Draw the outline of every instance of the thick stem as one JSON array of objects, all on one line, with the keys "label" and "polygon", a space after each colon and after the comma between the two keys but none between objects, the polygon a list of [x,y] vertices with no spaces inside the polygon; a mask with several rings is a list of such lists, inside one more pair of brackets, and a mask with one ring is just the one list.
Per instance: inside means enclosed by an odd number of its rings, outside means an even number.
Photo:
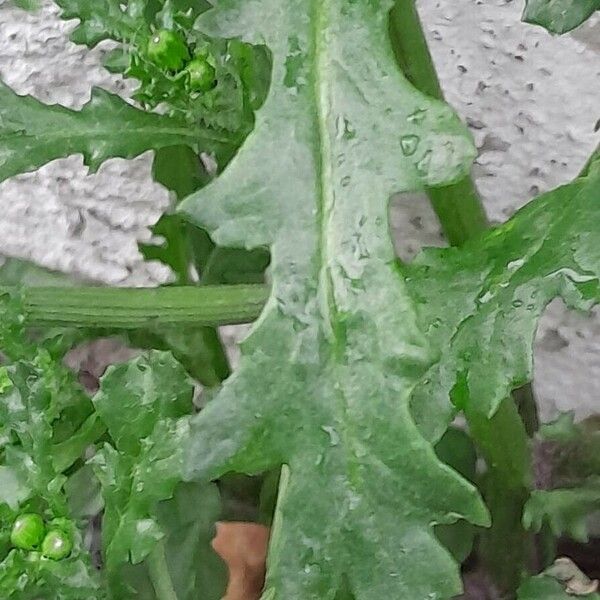
[{"label": "thick stem", "polygon": [[[163,334],[164,342],[171,347],[177,357],[185,363],[191,374],[205,386],[213,387],[218,385],[229,376],[231,371],[226,351],[216,328],[205,326],[192,333],[196,347],[192,351],[185,342],[181,348],[182,336],[172,332]],[[153,176],[155,180],[174,192],[179,201],[209,183],[211,178],[199,158],[192,149],[186,146],[173,146],[156,151],[153,166]],[[174,263],[179,285],[187,285],[191,283],[189,274],[191,264],[197,263],[196,246],[195,241],[199,238],[207,243],[210,248],[215,248],[207,233],[184,222],[177,216],[172,216],[168,224],[169,234],[168,239],[176,259]],[[200,271],[206,267],[205,261],[200,260]]]},{"label": "thick stem", "polygon": [[17,290],[2,288],[0,292],[12,292],[20,294],[25,322],[31,326],[52,326],[115,329],[141,329],[151,326],[214,326],[245,323],[255,320],[260,314],[268,296],[268,288],[260,285],[234,285],[224,286],[141,288],[106,288],[102,287],[76,288],[25,288]]},{"label": "thick stem", "polygon": [[146,561],[149,573],[156,595],[156,600],[178,600],[169,572],[165,554],[163,541],[159,541],[151,552]]},{"label": "thick stem", "polygon": [[522,512],[529,493],[532,478],[529,453],[529,444],[523,423],[513,401],[509,398],[502,403],[491,420],[474,407],[467,406],[465,411],[471,433],[488,466],[483,482],[482,491],[492,517],[492,526],[481,534],[479,544],[480,558],[504,597],[514,597],[520,580],[522,570],[531,555],[530,540],[522,525]]},{"label": "thick stem", "polygon": [[[488,466],[484,494],[492,515],[492,528],[482,536],[480,548],[481,558],[499,587],[511,594],[516,590],[528,550],[529,540],[522,527],[521,520],[523,506],[528,495],[530,462],[527,437],[534,433],[538,425],[537,407],[531,386],[526,386],[515,393],[513,400],[507,399],[492,420],[472,410],[465,411],[472,436],[480,448]],[[441,100],[443,93],[427,43],[414,0],[397,0],[390,14],[390,35],[397,60],[410,82],[422,92]],[[482,202],[471,178],[467,177],[453,185],[426,191],[450,244],[459,246],[486,230],[489,224]]]},{"label": "thick stem", "polygon": [[[428,48],[414,0],[397,0],[390,14],[390,37],[397,60],[408,80],[420,91],[438,99],[443,99],[443,92]],[[461,245],[469,239],[487,230],[488,222],[483,205],[471,177],[466,177],[453,185],[437,188],[428,188],[427,193],[450,245]]]}]

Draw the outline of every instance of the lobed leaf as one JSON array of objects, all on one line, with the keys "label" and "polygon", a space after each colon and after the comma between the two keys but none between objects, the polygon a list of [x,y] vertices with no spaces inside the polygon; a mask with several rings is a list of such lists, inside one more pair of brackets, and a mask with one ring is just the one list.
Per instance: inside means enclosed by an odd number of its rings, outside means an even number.
[{"label": "lobed leaf", "polygon": [[[110,368],[102,379],[100,389],[94,398],[94,405],[106,424],[115,446],[108,444],[91,460],[101,484],[105,508],[103,523],[103,545],[110,590],[114,597],[120,598],[132,593],[130,583],[124,575],[124,567],[144,561],[161,541],[173,550],[179,545],[177,552],[169,558],[170,568],[186,576],[174,580],[176,586],[185,588],[180,597],[184,600],[199,591],[196,582],[214,562],[201,566],[192,562],[192,558],[209,557],[213,523],[216,518],[215,498],[216,490],[212,485],[177,487],[181,480],[183,447],[189,435],[189,416],[192,411],[192,385],[181,365],[168,353],[152,352],[128,363]],[[181,513],[184,501],[196,502],[201,515],[195,512],[187,517]],[[219,589],[218,568],[214,573],[215,579],[205,582],[206,589]],[[218,596],[211,593],[206,600],[217,600]],[[185,559],[181,553],[185,546],[187,554]],[[167,506],[160,503],[168,500]]]},{"label": "lobed leaf", "polygon": [[420,435],[410,415],[408,401],[418,376],[431,359],[406,284],[398,274],[388,229],[387,206],[392,193],[449,182],[465,174],[473,155],[472,142],[451,109],[418,93],[398,71],[387,35],[388,1],[296,0],[283,5],[277,0],[225,0],[199,18],[198,26],[209,35],[240,38],[247,43],[266,43],[274,59],[270,94],[256,117],[256,127],[220,178],[182,203],[184,210],[194,222],[208,229],[218,245],[250,248],[267,245],[272,249],[273,292],[267,307],[244,346],[242,365],[192,425],[192,439],[185,462],[188,479],[210,480],[232,470],[254,474],[284,464],[289,465],[280,490],[264,598],[333,599],[347,577],[356,600],[396,597],[416,599],[453,597],[461,588],[457,567],[432,534],[432,525],[467,518],[483,525],[488,517],[475,488],[438,460],[431,445]]},{"label": "lobed leaf", "polygon": [[91,100],[78,112],[58,105],[48,106],[29,96],[20,96],[0,82],[0,181],[22,172],[34,170],[54,159],[82,153],[86,165],[94,172],[107,159],[113,157],[132,158],[148,150],[179,144],[184,144],[207,151],[211,151],[229,143],[229,139],[226,135],[199,125],[192,125],[184,119],[144,112],[128,104],[119,97],[94,87]]},{"label": "lobed leaf", "polygon": [[580,25],[592,15],[595,11],[600,10],[600,0],[526,0],[526,6],[522,17],[524,21],[533,24],[542,26],[552,33],[562,34],[572,30]]},{"label": "lobed leaf", "polygon": [[71,33],[70,38],[74,43],[87,45],[92,47],[103,40],[110,39],[123,42],[133,42],[138,35],[149,34],[149,28],[139,16],[143,16],[144,2],[137,0],[54,0],[61,9],[61,19],[79,19],[80,23]]},{"label": "lobed leaf", "polygon": [[600,478],[592,478],[579,487],[562,489],[544,490],[537,490],[533,492],[525,507],[523,521],[525,527],[538,533],[546,522],[555,536],[568,535],[574,539],[583,542],[588,542],[588,518],[594,511],[600,511]]},{"label": "lobed leaf", "polygon": [[600,244],[598,238],[600,219],[600,170],[593,171],[569,184],[541,196],[521,210],[505,224],[458,249],[427,249],[404,271],[418,311],[420,322],[438,358],[426,372],[412,399],[413,413],[427,439],[437,440],[458,410],[475,411],[483,415],[492,416],[501,402],[516,388],[531,380],[533,368],[533,342],[538,321],[550,301],[559,296],[572,308],[588,311],[600,298]]}]

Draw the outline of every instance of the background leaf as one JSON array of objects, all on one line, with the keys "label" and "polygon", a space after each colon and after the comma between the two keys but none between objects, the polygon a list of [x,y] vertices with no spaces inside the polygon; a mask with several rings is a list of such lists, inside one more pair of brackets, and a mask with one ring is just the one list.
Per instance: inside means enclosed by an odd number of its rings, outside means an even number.
[{"label": "background leaf", "polygon": [[106,159],[113,157],[133,158],[147,150],[183,143],[203,150],[210,151],[230,142],[230,138],[221,133],[213,131],[201,126],[194,126],[182,119],[144,112],[133,107],[119,97],[98,88],[93,89],[91,100],[79,112],[56,105],[48,106],[29,96],[19,96],[0,82],[0,181],[19,173],[34,170],[52,160],[74,154],[83,154],[85,164],[95,171]]},{"label": "background leaf", "polygon": [[540,25],[552,33],[563,34],[579,26],[595,12],[600,9],[600,0],[526,0],[526,6],[523,15],[523,21],[533,24]]},{"label": "background leaf", "polygon": [[544,523],[547,523],[555,536],[567,535],[581,542],[588,542],[588,518],[593,512],[600,511],[600,478],[592,478],[579,487],[568,489],[538,490],[532,492],[531,496],[526,505],[523,519],[525,527],[537,532],[541,530]]},{"label": "background leaf", "polygon": [[[189,435],[189,417],[193,410],[191,381],[179,363],[169,354],[155,351],[119,366],[110,368],[101,380],[101,387],[94,399],[94,405],[106,424],[116,447],[106,444],[92,460],[95,472],[101,483],[105,507],[102,533],[107,573],[111,592],[115,598],[125,597],[144,582],[137,581],[144,569],[133,571],[127,565],[140,563],[149,557],[159,542],[169,550],[168,563],[173,571],[173,583],[182,593],[181,599],[197,597],[198,589],[217,590],[223,582],[214,557],[203,565],[193,562],[211,556],[210,542],[218,505],[218,493],[213,485],[188,485],[178,489],[182,476],[182,460],[183,446]],[[207,599],[219,598],[211,591]],[[184,504],[191,503],[185,513]]]},{"label": "background leaf", "polygon": [[560,296],[572,309],[589,310],[600,298],[600,241],[598,237],[600,213],[600,173],[596,170],[531,202],[505,224],[458,249],[427,249],[409,266],[404,268],[417,306],[421,324],[438,356],[424,376],[412,399],[413,412],[424,434],[435,441],[445,430],[457,410],[466,410],[490,417],[512,390],[531,380],[533,369],[533,342],[538,320],[551,300]]}]

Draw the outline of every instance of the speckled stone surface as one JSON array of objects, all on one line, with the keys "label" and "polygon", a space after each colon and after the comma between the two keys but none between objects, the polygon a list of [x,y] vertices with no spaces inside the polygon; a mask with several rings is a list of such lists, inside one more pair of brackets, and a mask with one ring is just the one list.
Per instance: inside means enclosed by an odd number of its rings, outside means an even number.
[{"label": "speckled stone surface", "polygon": [[[519,22],[522,0],[421,0],[420,7],[433,53],[449,101],[469,124],[481,153],[473,171],[492,221],[503,221],[529,199],[574,177],[600,139],[593,129],[600,118],[600,22],[597,18],[572,34],[559,38]],[[160,265],[144,263],[137,250],[137,241],[150,239],[149,227],[170,202],[165,190],[151,181],[149,154],[132,161],[110,160],[93,176],[88,175],[79,157],[58,160],[33,173],[0,184],[0,254],[28,258],[40,264],[115,285],[152,285],[168,279],[168,272]],[[78,108],[88,100],[91,86],[96,84],[127,95],[128,84],[99,67],[106,43],[91,52],[66,40],[72,24],[61,22],[51,1],[44,0],[41,13],[27,14],[0,0],[0,76],[19,93],[29,93],[44,101]],[[536,389],[546,420],[559,410],[575,409],[580,417],[600,411],[600,318],[567,313],[558,302],[551,306],[540,329],[536,351]],[[435,217],[422,196],[401,197],[392,208],[392,226],[401,255],[409,258],[423,245],[443,243]],[[227,338],[231,344],[236,334],[227,328]]]}]

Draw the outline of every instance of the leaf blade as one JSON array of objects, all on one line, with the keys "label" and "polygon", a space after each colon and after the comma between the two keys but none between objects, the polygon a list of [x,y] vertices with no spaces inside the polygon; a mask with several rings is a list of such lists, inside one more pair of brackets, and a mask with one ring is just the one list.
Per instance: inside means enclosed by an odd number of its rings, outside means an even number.
[{"label": "leaf blade", "polygon": [[0,181],[20,173],[34,170],[55,159],[75,154],[82,154],[86,165],[94,172],[106,159],[114,157],[132,158],[146,151],[183,143],[209,151],[229,142],[227,135],[201,126],[192,126],[184,120],[142,111],[128,104],[119,97],[99,88],[94,88],[91,99],[79,112],[57,105],[48,106],[29,96],[20,96],[0,82]]}]

